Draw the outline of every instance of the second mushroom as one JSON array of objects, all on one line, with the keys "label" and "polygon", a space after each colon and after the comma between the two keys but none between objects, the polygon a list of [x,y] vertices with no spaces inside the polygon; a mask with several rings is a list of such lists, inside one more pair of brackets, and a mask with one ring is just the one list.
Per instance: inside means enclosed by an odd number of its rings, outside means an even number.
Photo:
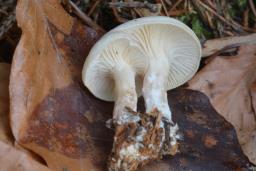
[{"label": "second mushroom", "polygon": [[[181,85],[193,77],[199,66],[201,55],[201,47],[198,39],[191,29],[179,21],[168,17],[154,16],[156,17],[146,17],[130,21],[115,28],[101,38],[90,51],[83,68],[83,82],[92,93],[98,98],[108,101],[115,101],[113,116],[113,120],[116,128],[116,132],[112,152],[109,163],[109,170],[134,170],[140,165],[142,165],[153,159],[159,158],[164,154],[168,154],[166,147],[177,145],[177,140],[181,137],[177,134],[178,126],[172,122],[172,116],[167,97],[167,91]],[[141,114],[136,112],[137,102],[137,97],[143,95],[146,107],[146,114]]]}]

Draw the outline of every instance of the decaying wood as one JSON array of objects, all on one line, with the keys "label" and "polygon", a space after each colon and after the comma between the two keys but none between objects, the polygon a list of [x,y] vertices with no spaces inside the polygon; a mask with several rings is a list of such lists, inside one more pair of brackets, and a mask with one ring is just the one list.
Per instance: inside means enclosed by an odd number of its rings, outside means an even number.
[{"label": "decaying wood", "polygon": [[127,118],[131,118],[126,122],[122,124],[114,123],[116,132],[115,132],[113,148],[111,154],[109,158],[108,166],[110,171],[115,171],[126,170],[133,171],[137,170],[137,166],[143,166],[153,160],[157,160],[161,159],[165,155],[175,155],[178,151],[178,144],[172,145],[171,146],[170,133],[171,124],[167,122],[162,120],[162,115],[159,111],[155,110],[150,113],[138,113],[131,110],[127,109]]}]

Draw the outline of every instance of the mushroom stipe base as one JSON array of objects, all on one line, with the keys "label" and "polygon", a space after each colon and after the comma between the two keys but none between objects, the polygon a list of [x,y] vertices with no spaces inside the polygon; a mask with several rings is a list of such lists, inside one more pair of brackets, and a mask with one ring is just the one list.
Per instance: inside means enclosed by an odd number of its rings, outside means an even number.
[{"label": "mushroom stipe base", "polygon": [[[175,155],[178,151],[178,143],[173,144],[171,139],[174,138],[179,137],[177,133],[178,128],[164,120],[161,113],[156,109],[149,113],[139,113],[135,112],[128,108],[127,108],[125,113],[126,117],[126,121],[122,120],[123,121],[110,120],[115,128],[115,134],[113,146],[112,151],[109,157],[108,164],[109,171],[134,171],[140,166],[146,165],[149,161],[161,159],[163,155]],[[176,137],[170,137],[170,132],[175,132]]]}]

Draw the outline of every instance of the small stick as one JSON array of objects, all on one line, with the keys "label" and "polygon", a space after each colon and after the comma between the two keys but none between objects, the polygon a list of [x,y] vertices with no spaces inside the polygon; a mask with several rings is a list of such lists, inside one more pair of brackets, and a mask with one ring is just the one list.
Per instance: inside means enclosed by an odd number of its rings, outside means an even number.
[{"label": "small stick", "polygon": [[180,10],[176,10],[170,11],[168,12],[170,16],[179,16],[186,13],[188,11],[186,9],[182,9]]},{"label": "small stick", "polygon": [[245,27],[241,25],[235,21],[231,18],[230,21],[235,25],[238,27],[242,28],[243,29],[248,32],[256,32],[256,29],[251,28],[247,27]]},{"label": "small stick", "polygon": [[6,35],[4,34],[8,32],[10,28],[12,28],[13,25],[15,21],[15,10],[13,10],[9,15],[2,23],[1,27],[0,28],[0,40]]},{"label": "small stick", "polygon": [[168,12],[170,15],[171,11],[172,11],[184,0],[178,0],[171,8]]},{"label": "small stick", "polygon": [[100,2],[100,0],[97,0],[92,6],[87,14],[87,16],[91,16],[91,15],[94,11],[96,7],[97,7]]},{"label": "small stick", "polygon": [[227,30],[223,30],[223,34],[224,33],[228,36],[234,36],[236,35],[232,32]]},{"label": "small stick", "polygon": [[141,12],[134,8],[133,10],[139,17],[143,17],[143,14],[142,16]]},{"label": "small stick", "polygon": [[165,5],[163,1],[164,0],[160,0],[164,10],[165,15],[169,17],[169,14]]},{"label": "small stick", "polygon": [[111,8],[125,8],[123,7],[130,8],[146,8],[150,10],[150,12],[153,12],[154,13],[158,11],[158,7],[157,4],[152,4],[148,2],[140,2],[133,1],[129,2],[110,2],[108,3]]},{"label": "small stick", "polygon": [[255,17],[256,15],[256,8],[255,8],[253,0],[249,0],[249,3],[252,11],[254,15]]},{"label": "small stick", "polygon": [[244,11],[243,22],[244,27],[248,27],[249,11],[249,8],[248,8]]},{"label": "small stick", "polygon": [[0,13],[4,14],[4,15],[8,16],[8,13],[4,10],[0,8]]},{"label": "small stick", "polygon": [[172,4],[173,3],[169,0],[165,0],[165,1],[170,7]]},{"label": "small stick", "polygon": [[206,17],[208,22],[211,29],[215,29],[215,26],[213,22],[213,18],[210,14],[209,11],[206,11],[205,14]]},{"label": "small stick", "polygon": [[216,7],[211,0],[208,0],[206,1],[209,6],[213,9],[216,10]]},{"label": "small stick", "polygon": [[133,19],[138,18],[136,16],[136,12],[133,8],[131,11],[131,14]]},{"label": "small stick", "polygon": [[244,27],[240,25],[234,21],[232,20],[231,22],[226,20],[223,16],[221,16],[217,13],[211,8],[202,2],[201,0],[197,0],[197,2],[207,10],[213,14],[223,22],[230,26],[234,29],[237,30],[239,28],[241,28],[245,30],[246,31],[252,32],[256,32],[256,30],[254,29]]},{"label": "small stick", "polygon": [[97,24],[93,22],[91,18],[90,18],[81,11],[71,0],[68,0],[68,2],[71,7],[72,8],[73,8],[75,14],[81,19],[88,25],[96,30],[98,30],[104,33],[105,32],[107,32]]},{"label": "small stick", "polygon": [[114,8],[112,8],[113,13],[117,21],[117,22],[122,23],[124,23],[128,21],[128,20],[119,16],[118,11]]}]

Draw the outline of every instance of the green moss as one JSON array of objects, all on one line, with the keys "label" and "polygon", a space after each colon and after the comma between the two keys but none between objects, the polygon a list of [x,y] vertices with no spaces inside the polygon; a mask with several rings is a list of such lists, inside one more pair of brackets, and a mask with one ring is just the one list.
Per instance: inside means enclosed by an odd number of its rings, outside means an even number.
[{"label": "green moss", "polygon": [[199,15],[194,11],[185,14],[177,18],[181,21],[190,27],[195,33],[198,37],[200,39],[205,39],[212,38],[213,36],[213,35],[207,28],[203,23]]}]

